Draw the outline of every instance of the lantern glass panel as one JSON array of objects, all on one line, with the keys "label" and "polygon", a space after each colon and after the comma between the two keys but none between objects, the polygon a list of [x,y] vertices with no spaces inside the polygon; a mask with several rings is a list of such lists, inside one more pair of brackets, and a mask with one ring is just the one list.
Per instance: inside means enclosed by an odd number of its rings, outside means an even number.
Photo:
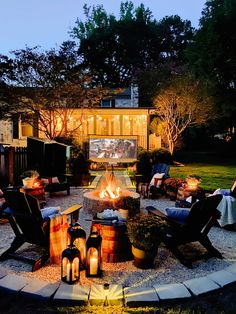
[{"label": "lantern glass panel", "polygon": [[80,253],[78,249],[76,247],[72,246],[73,247],[69,247],[63,251],[62,256],[61,276],[62,281],[63,281],[69,284],[73,284],[77,282],[79,280],[80,276],[80,268],[79,270],[80,264]]},{"label": "lantern glass panel", "polygon": [[77,248],[80,252],[81,265],[82,263],[85,267],[86,261],[86,239],[84,238],[76,238],[73,243]]},{"label": "lantern glass panel", "polygon": [[98,257],[98,253],[97,249],[93,248],[90,248],[88,251],[88,262],[89,274],[92,275],[97,275],[98,273],[99,268],[98,265],[99,262]]}]

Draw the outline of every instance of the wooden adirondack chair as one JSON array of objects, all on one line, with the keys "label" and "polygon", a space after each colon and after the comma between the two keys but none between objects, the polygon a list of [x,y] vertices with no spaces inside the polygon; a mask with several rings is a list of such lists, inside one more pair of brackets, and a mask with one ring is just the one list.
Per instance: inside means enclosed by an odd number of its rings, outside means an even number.
[{"label": "wooden adirondack chair", "polygon": [[168,178],[169,178],[169,172],[170,166],[164,163],[157,163],[159,164],[155,164],[152,171],[152,178],[150,183],[149,185],[150,195],[153,199],[157,194],[164,194],[164,180]]},{"label": "wooden adirondack chair", "polygon": [[185,244],[197,241],[201,243],[206,249],[210,257],[214,257],[223,258],[221,253],[213,246],[207,234],[220,217],[220,213],[217,209],[217,207],[220,202],[222,198],[222,195],[216,195],[207,198],[204,200],[199,201],[193,204],[187,217],[184,222],[180,222],[169,218],[160,211],[150,206],[146,208],[149,214],[157,215],[160,219],[164,219],[167,223],[169,227],[167,232],[163,234],[162,240],[167,247],[176,257],[182,264],[189,268],[192,268],[192,262],[184,257],[183,253],[179,250],[179,246]]},{"label": "wooden adirondack chair", "polygon": [[[15,237],[9,249],[6,250],[0,257],[0,261],[12,258],[27,262],[32,264],[32,271],[39,269],[48,259],[50,255],[49,252],[49,229],[50,219],[43,219],[41,214],[39,202],[36,198],[18,191],[7,191],[3,194],[8,206],[4,211],[5,216],[8,220],[15,234]],[[16,252],[25,242],[39,246],[43,248],[41,257],[35,259],[21,255]],[[63,213],[71,216],[78,218],[78,211],[82,206],[76,204],[64,211]]]}]

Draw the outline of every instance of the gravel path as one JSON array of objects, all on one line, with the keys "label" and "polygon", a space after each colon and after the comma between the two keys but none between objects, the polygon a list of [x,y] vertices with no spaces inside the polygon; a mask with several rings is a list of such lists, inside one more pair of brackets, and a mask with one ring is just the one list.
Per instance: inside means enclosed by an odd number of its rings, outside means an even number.
[{"label": "gravel path", "polygon": [[[209,236],[213,244],[223,255],[223,260],[212,258],[205,260],[200,260],[193,263],[193,269],[188,269],[181,265],[169,251],[163,245],[158,249],[158,253],[155,260],[155,264],[153,269],[145,270],[138,269],[133,265],[132,261],[120,263],[103,263],[103,277],[90,279],[85,277],[84,271],[81,273],[81,285],[102,284],[106,282],[113,284],[120,284],[123,286],[151,286],[155,283],[162,284],[180,282],[202,276],[223,269],[231,264],[236,262],[236,232],[225,230],[214,226],[210,231]],[[14,273],[33,278],[44,280],[50,282],[56,282],[60,281],[60,266],[48,264],[36,272],[32,273],[28,264],[10,259],[0,263],[1,266]],[[63,210],[76,203],[82,204],[82,195],[85,190],[71,188],[71,196],[65,196],[64,192],[58,194],[53,198],[48,198],[47,206],[60,206]],[[9,246],[13,239],[14,235],[9,224],[0,224],[0,255]],[[141,211],[148,205],[152,205],[157,208],[163,209],[169,206],[174,206],[174,202],[170,201],[164,197],[156,200],[146,199],[141,199]],[[84,220],[91,217],[81,209],[79,218],[80,222],[88,236],[90,229],[90,222]],[[199,255],[199,251],[205,252],[201,245],[196,243],[191,245],[185,246],[186,254],[194,252]],[[27,250],[31,249],[31,246],[26,246]]]}]

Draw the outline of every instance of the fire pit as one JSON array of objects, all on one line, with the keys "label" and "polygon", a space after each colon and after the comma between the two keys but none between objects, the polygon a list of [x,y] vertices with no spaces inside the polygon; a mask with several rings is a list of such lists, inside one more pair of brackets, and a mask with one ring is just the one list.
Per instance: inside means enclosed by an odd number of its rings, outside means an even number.
[{"label": "fire pit", "polygon": [[99,212],[101,212],[105,209],[109,208],[110,209],[114,209],[114,201],[121,197],[128,196],[138,200],[140,199],[140,195],[138,193],[127,190],[122,184],[119,179],[116,178],[112,170],[110,174],[107,170],[104,175],[98,184],[96,189],[93,191],[87,192],[83,194],[83,207],[85,211],[94,215]]}]

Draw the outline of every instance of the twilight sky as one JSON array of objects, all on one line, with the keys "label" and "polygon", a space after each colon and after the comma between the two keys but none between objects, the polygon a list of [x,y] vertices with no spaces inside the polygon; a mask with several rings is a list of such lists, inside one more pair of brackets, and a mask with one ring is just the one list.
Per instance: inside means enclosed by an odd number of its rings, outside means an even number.
[{"label": "twilight sky", "polygon": [[[77,18],[84,19],[83,8],[84,2],[91,6],[94,5],[102,4],[107,13],[113,13],[118,17],[120,4],[120,0],[54,0],[0,0],[0,54],[8,55],[10,50],[21,49],[28,47],[40,46],[44,50],[59,47],[63,41],[71,39],[68,33],[70,29],[74,27]],[[191,21],[193,27],[198,27],[199,19],[206,0],[133,0],[135,7],[142,3],[151,10],[153,17],[159,20],[166,16],[178,14],[183,20],[187,19]]]}]

